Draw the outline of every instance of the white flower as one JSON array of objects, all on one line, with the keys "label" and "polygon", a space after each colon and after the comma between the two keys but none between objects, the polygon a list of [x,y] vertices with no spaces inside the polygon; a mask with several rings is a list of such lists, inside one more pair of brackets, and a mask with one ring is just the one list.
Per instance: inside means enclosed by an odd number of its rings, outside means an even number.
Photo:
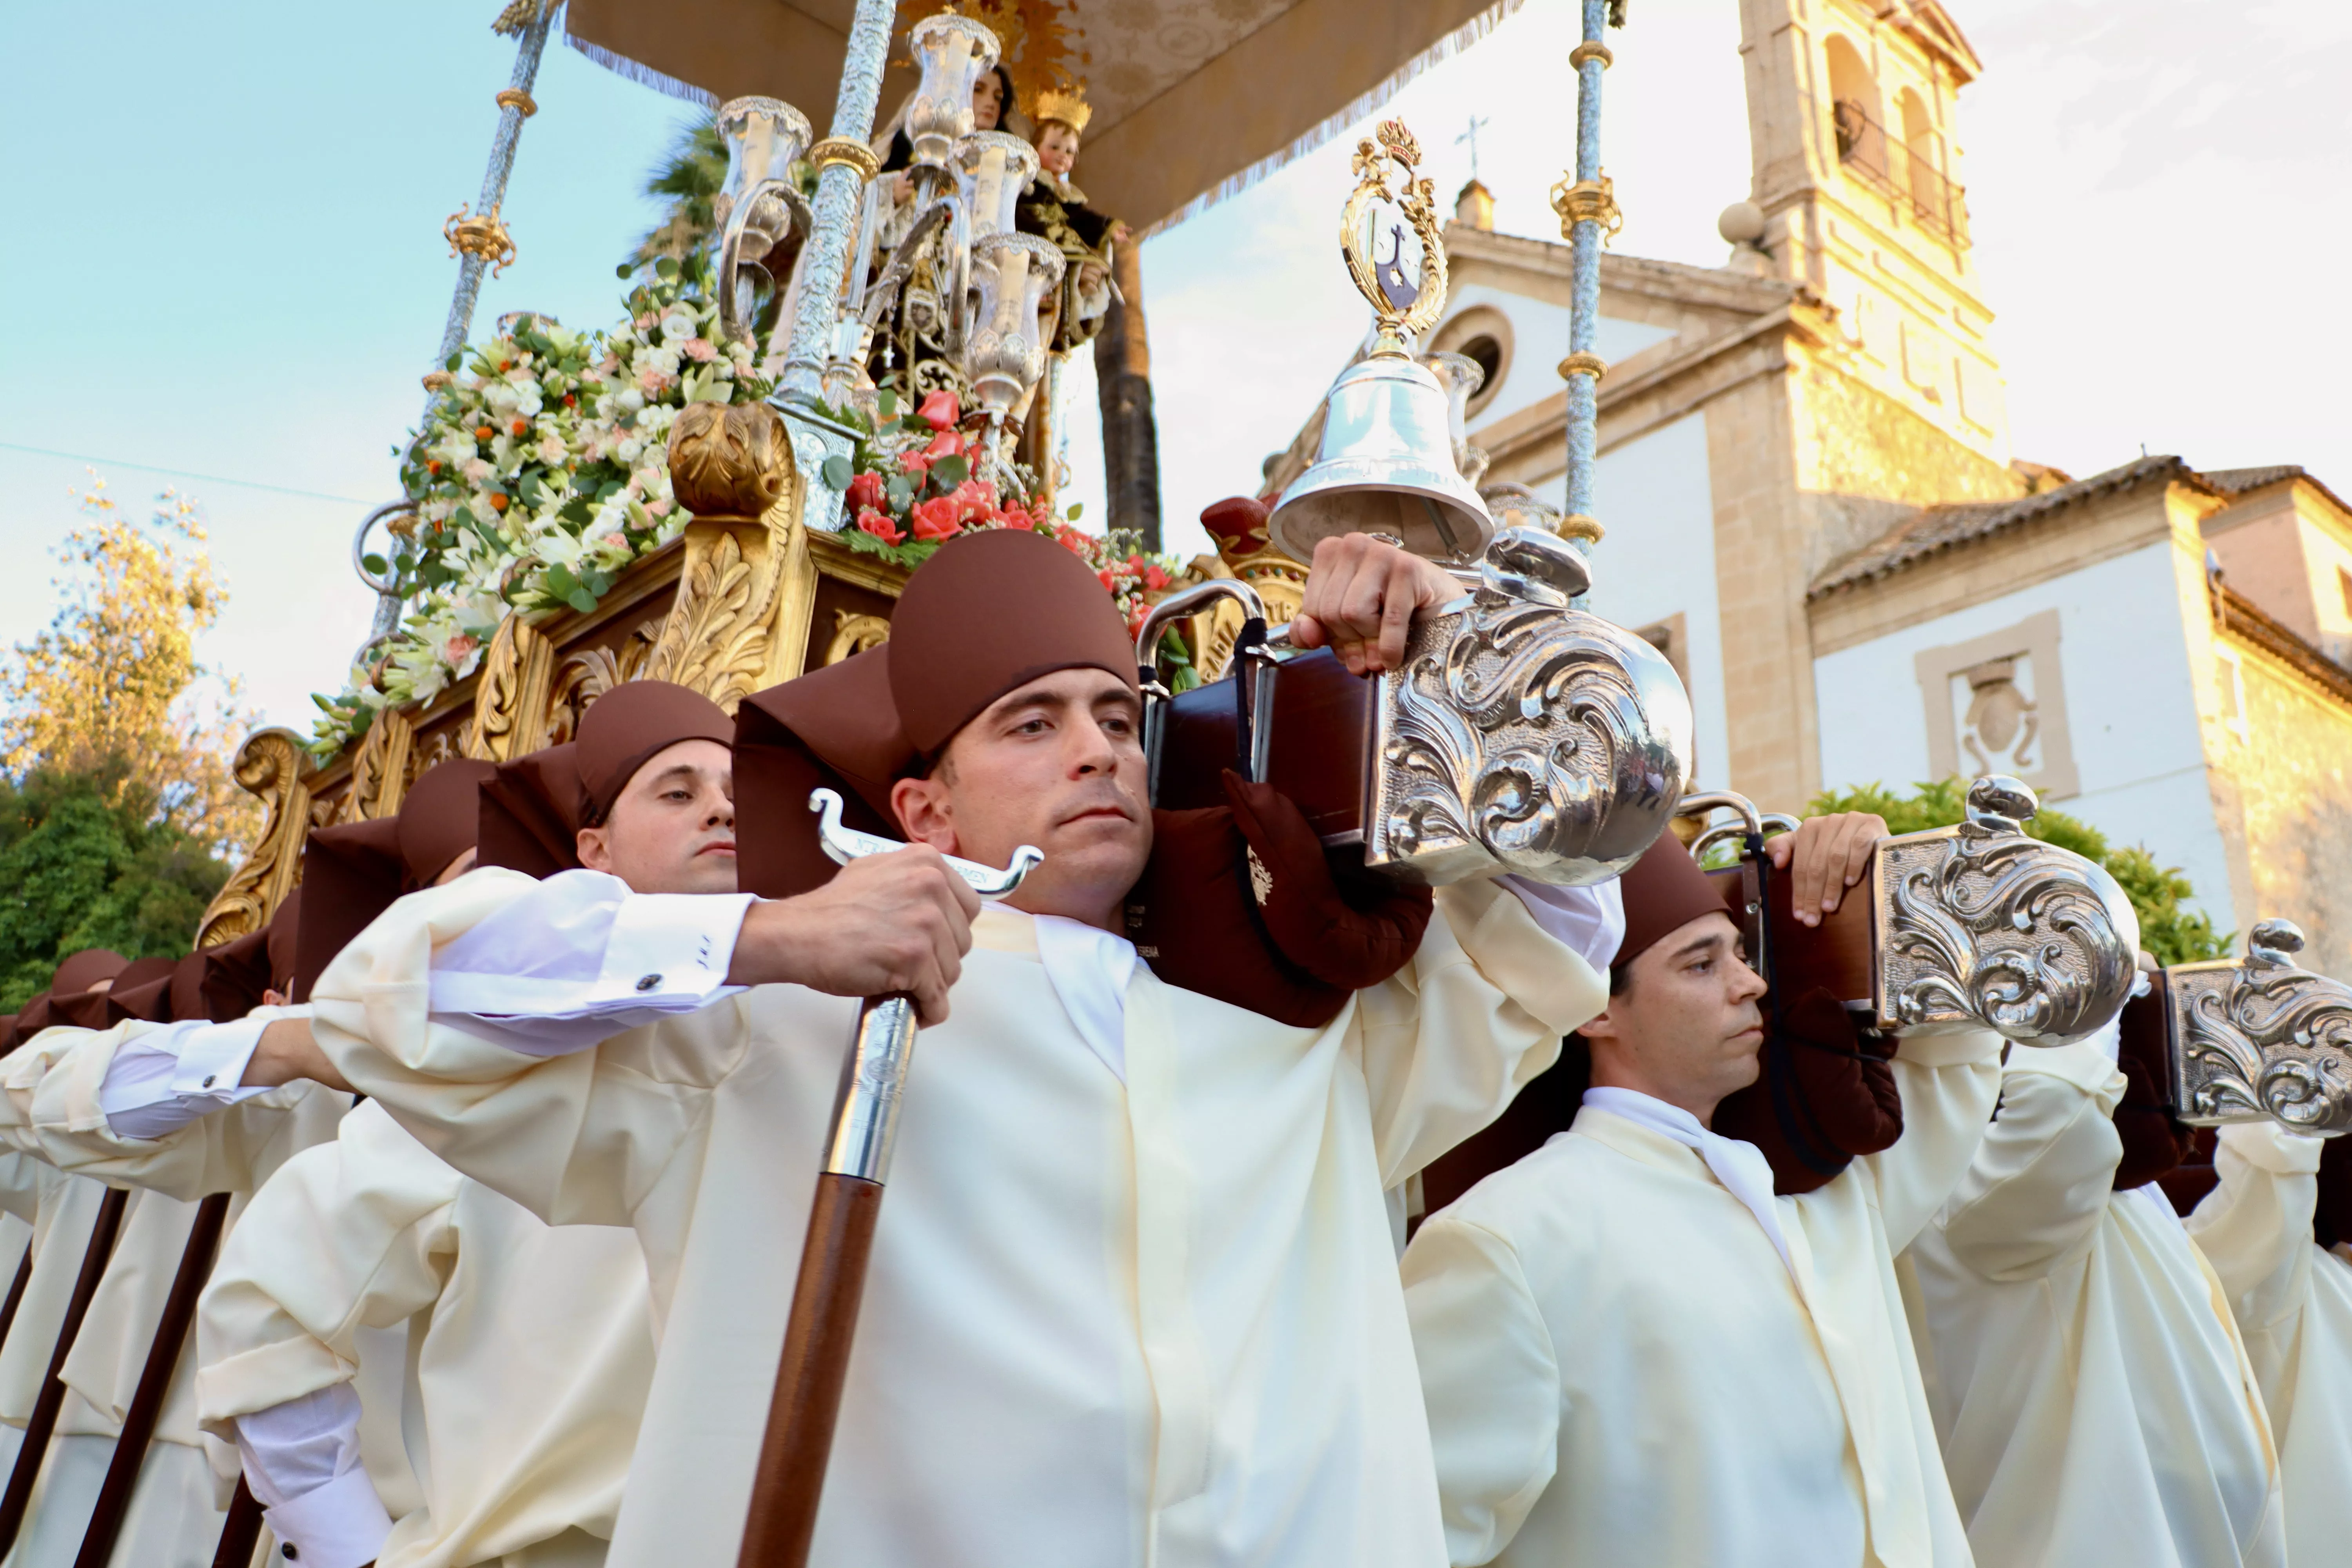
[{"label": "white flower", "polygon": [[[478,487],[486,484],[494,476],[494,469],[489,462],[478,457],[465,460],[459,467],[459,473],[467,483]],[[478,494],[472,499],[478,502],[483,501],[484,498]]]},{"label": "white flower", "polygon": [[562,463],[568,453],[562,438],[553,431],[548,431],[541,436],[536,448],[536,454],[540,462],[551,468]]},{"label": "white flower", "polygon": [[682,304],[671,306],[660,322],[660,331],[663,338],[669,342],[680,342],[697,335],[697,324],[692,310]]},{"label": "white flower", "polygon": [[514,408],[516,413],[525,417],[536,417],[541,411],[544,405],[541,389],[534,383],[517,389]]},{"label": "white flower", "polygon": [[495,381],[483,387],[483,401],[490,408],[501,414],[510,413],[520,402],[520,395],[516,388],[503,381]]},{"label": "white flower", "polygon": [[629,414],[642,410],[646,405],[645,394],[636,386],[629,385],[616,395],[616,400],[621,409]]},{"label": "white flower", "polygon": [[622,439],[617,445],[614,455],[623,464],[634,467],[644,453],[646,447],[645,439],[633,435]]},{"label": "white flower", "polygon": [[643,363],[649,363],[666,376],[675,377],[679,374],[683,351],[674,343],[651,350],[642,357]]},{"label": "white flower", "polygon": [[666,405],[657,405],[651,408],[645,410],[635,423],[635,429],[648,438],[665,436],[676,421],[681,410]]}]

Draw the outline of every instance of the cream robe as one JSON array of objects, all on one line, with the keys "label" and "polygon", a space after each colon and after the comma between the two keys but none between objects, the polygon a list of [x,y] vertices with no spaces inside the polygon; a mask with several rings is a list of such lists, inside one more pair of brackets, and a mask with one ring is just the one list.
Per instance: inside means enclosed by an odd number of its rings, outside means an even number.
[{"label": "cream robe", "polygon": [[1906,1257],[1923,1356],[1952,1485],[1982,1568],[2224,1568],[2285,1562],[2277,1468],[2260,1394],[2218,1282],[2156,1188],[2111,1192],[2122,1145],[2110,1120],[2126,1080],[2095,1045],[2011,1052],[1997,1118],[1950,1204]]},{"label": "cream robe", "polygon": [[1535,1568],[1960,1568],[1969,1555],[1945,1482],[1892,1261],[1967,1167],[1996,1094],[1999,1037],[1974,1030],[1905,1039],[1894,1065],[1906,1111],[1903,1139],[1808,1195],[1774,1199],[1791,1258],[1785,1265],[1763,1228],[1689,1147],[1593,1105],[1582,1108],[1570,1131],[1426,1220],[1406,1251],[1402,1272],[1430,1418],[1451,1562]]},{"label": "cream robe", "polygon": [[[202,1195],[215,1192],[252,1193],[292,1152],[329,1137],[350,1098],[305,1083],[273,1091],[156,1142],[118,1138],[109,1131],[98,1095],[118,1043],[162,1026],[134,1020],[106,1031],[48,1029],[0,1061],[0,1141],[64,1173],[44,1193],[58,1217],[37,1252],[34,1282],[45,1295],[42,1328],[31,1341],[13,1333],[0,1358],[0,1415],[20,1431],[37,1395],[102,1194],[101,1182],[131,1188],[114,1250],[61,1374],[68,1387],[44,1483],[12,1563],[71,1560],[142,1374]],[[209,1563],[224,1515],[194,1418],[193,1356],[182,1353],[164,1401],[116,1556],[149,1568]],[[239,1218],[242,1197],[230,1205],[229,1226]]]},{"label": "cream robe", "polygon": [[[1444,889],[1414,963],[1319,1030],[1292,1028],[1162,984],[1139,964],[1126,994],[1124,1085],[1072,1026],[1036,957],[1030,921],[983,912],[946,1023],[921,1036],[898,1134],[812,1560],[825,1568],[1247,1563],[1425,1568],[1443,1553],[1427,1443],[1382,1193],[1492,1118],[1606,997],[1603,979],[1500,889],[1479,883]],[[634,1223],[646,1247],[665,1345],[611,1555],[617,1566],[732,1562],[766,1417],[806,1214],[857,1003],[789,986],[764,986],[567,1056],[529,1058],[426,1015],[431,952],[539,884],[493,869],[401,901],[345,951],[315,987],[315,1029],[341,1070],[452,1163],[556,1223]]]},{"label": "cream robe", "polygon": [[360,1361],[354,1335],[413,1319],[408,1425],[411,1457],[419,1462],[424,1503],[398,1520],[377,1561],[380,1568],[442,1568],[488,1562],[572,1530],[609,1538],[655,1360],[648,1290],[641,1250],[630,1230],[606,1226],[551,1227],[437,1160],[375,1105],[363,1105],[345,1120],[335,1142],[297,1156],[256,1198],[206,1289],[198,1325],[200,1415],[223,1437],[232,1419],[351,1379]]},{"label": "cream robe", "polygon": [[2186,1223],[2189,1234],[2208,1258],[2228,1295],[2273,1424],[2283,1471],[2288,1560],[2299,1568],[2352,1557],[2352,1248],[2321,1249],[2311,1233],[2322,1141],[2266,1122],[2222,1127],[2215,1163],[2220,1181]]}]

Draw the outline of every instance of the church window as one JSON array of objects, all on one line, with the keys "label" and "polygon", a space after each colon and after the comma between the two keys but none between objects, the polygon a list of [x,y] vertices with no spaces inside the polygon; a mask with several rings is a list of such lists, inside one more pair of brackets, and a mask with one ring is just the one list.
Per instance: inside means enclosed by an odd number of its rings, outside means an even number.
[{"label": "church window", "polygon": [[1490,304],[1474,303],[1466,306],[1442,323],[1429,340],[1432,351],[1459,353],[1477,363],[1484,374],[1484,380],[1466,405],[1465,416],[1474,420],[1493,404],[1510,373],[1515,340],[1509,317]]},{"label": "church window", "polygon": [[1832,111],[1832,121],[1839,163],[1864,183],[1893,195],[1886,140],[1882,121],[1881,99],[1875,80],[1856,47],[1843,37],[1832,35],[1826,44]]},{"label": "church window", "polygon": [[2339,566],[2337,573],[2339,589],[2347,618],[2352,616],[2352,572]]},{"label": "church window", "polygon": [[1484,375],[1482,390],[1498,386],[1503,357],[1502,345],[1493,335],[1483,333],[1466,340],[1457,351],[1479,364]]}]

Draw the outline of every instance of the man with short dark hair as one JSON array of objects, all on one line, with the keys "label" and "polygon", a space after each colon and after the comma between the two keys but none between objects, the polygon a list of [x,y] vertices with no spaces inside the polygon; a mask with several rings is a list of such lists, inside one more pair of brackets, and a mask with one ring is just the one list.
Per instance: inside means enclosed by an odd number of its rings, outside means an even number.
[{"label": "man with short dark hair", "polygon": [[[1963,1173],[1992,1103],[2000,1039],[1980,1028],[1905,1037],[1893,1067],[1903,1098],[1903,1137],[1802,1196],[1778,1196],[1766,1154],[1708,1126],[1721,1101],[1757,1079],[1765,984],[1748,966],[1720,893],[1668,837],[1622,879],[1626,922],[1605,1011],[1581,1025],[1593,1083],[1570,1129],[1427,1219],[1402,1265],[1453,1562],[1542,1568],[1960,1568],[1969,1561],[1928,1415],[1892,1262]],[[1793,875],[1799,909],[1832,909],[1863,875],[1884,823],[1853,815],[1812,819],[1770,847]]]},{"label": "man with short dark hair", "polygon": [[[853,862],[814,892],[759,902],[652,899],[583,871],[533,885],[488,873],[387,915],[320,983],[320,1040],[341,1068],[452,1163],[557,1222],[633,1223],[645,1244],[664,1321],[662,1355],[610,1559],[614,1565],[730,1563],[738,1551],[811,1197],[858,997],[909,992],[927,1024],[901,1118],[811,1560],[829,1567],[1265,1563],[1293,1568],[1425,1568],[1444,1549],[1384,1194],[1493,1116],[1605,997],[1598,970],[1551,930],[1615,932],[1610,894],[1474,883],[1439,890],[1419,944],[1344,899],[1295,806],[1246,795],[1271,890],[1223,912],[1220,939],[1248,942],[1294,887],[1308,886],[1371,979],[1335,994],[1322,1023],[1298,1025],[1163,981],[1122,932],[1153,850],[1132,643],[1114,605],[1075,556],[1030,532],[1003,530],[951,540],[906,585],[887,646],[790,684],[813,748],[849,757],[914,846]],[[1358,539],[1345,566],[1310,579],[1301,628],[1370,664],[1396,658],[1412,610],[1455,597],[1457,585],[1430,564]],[[1045,861],[1007,903],[982,908],[942,855],[1000,866],[1024,843]],[[1287,962],[1341,973],[1327,946],[1293,942]]]}]

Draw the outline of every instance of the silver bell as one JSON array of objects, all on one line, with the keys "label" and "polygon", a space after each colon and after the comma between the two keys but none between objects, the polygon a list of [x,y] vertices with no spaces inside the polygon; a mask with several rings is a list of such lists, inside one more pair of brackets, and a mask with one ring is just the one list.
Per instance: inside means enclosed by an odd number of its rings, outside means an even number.
[{"label": "silver bell", "polygon": [[1308,562],[1321,539],[1353,532],[1389,535],[1416,554],[1439,561],[1476,559],[1493,537],[1494,523],[1483,501],[1455,467],[1447,395],[1433,372],[1402,355],[1377,353],[1344,371],[1329,393],[1318,458],[1283,494],[1268,522],[1272,543],[1297,561]]}]

